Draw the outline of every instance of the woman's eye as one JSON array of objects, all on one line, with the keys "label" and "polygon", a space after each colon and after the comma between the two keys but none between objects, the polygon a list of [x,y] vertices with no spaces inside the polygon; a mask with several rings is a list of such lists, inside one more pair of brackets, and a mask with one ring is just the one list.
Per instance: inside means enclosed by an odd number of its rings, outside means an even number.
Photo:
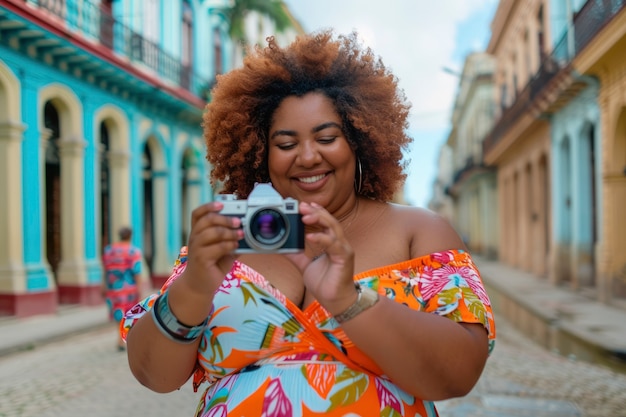
[{"label": "woman's eye", "polygon": [[292,149],[296,146],[295,145],[294,143],[283,143],[275,145],[280,149],[283,150],[287,150]]},{"label": "woman's eye", "polygon": [[324,144],[329,144],[335,141],[336,139],[336,137],[326,137],[318,139],[318,142]]}]

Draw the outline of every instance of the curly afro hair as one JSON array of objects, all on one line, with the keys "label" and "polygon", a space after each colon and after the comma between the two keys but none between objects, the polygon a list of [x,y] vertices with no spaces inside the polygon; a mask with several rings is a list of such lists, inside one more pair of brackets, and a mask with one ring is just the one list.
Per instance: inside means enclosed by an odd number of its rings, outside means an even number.
[{"label": "curly afro hair", "polygon": [[335,37],[331,29],[298,38],[286,48],[281,48],[273,37],[268,38],[266,48],[257,47],[246,56],[243,66],[218,77],[203,119],[204,136],[207,144],[207,159],[211,165],[211,184],[222,183],[222,192],[237,194],[238,198],[247,198],[256,182],[269,182],[267,162],[267,141],[273,113],[283,99],[289,96],[302,96],[310,92],[319,92],[331,99],[343,123],[343,131],[362,165],[362,185],[360,195],[380,201],[389,201],[406,178],[403,151],[411,143],[411,138],[405,133],[410,106],[403,91],[398,88],[397,79],[372,52],[370,48],[362,48],[355,33]]}]

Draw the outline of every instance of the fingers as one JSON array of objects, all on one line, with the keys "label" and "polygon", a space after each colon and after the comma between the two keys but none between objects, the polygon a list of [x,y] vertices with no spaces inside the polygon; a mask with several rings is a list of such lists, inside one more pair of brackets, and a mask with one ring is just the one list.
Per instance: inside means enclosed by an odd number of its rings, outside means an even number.
[{"label": "fingers", "polygon": [[[199,222],[206,221],[211,215],[215,213],[219,213],[223,208],[223,203],[219,202],[213,202],[205,204],[198,207],[192,211],[191,222],[192,229]],[[227,224],[224,220],[223,225],[227,226]],[[224,215],[219,217],[225,217]]]},{"label": "fingers", "polygon": [[352,255],[352,248],[345,236],[341,223],[327,211],[322,207],[314,203],[301,203],[302,220],[306,225],[314,227],[317,231],[307,233],[306,237],[308,242],[313,245],[324,248],[324,252],[328,255]]},{"label": "fingers", "polygon": [[321,206],[315,203],[306,203],[304,202],[300,204],[300,208],[303,222],[307,225],[323,229],[331,229],[336,234],[343,236],[343,231],[340,223],[327,211]]},{"label": "fingers", "polygon": [[306,268],[303,273],[304,282],[307,289],[325,308],[331,308],[338,302],[345,304],[346,297],[354,297],[353,277],[354,273],[354,251],[344,232],[342,225],[337,219],[321,206],[314,204],[300,203],[303,224],[315,231],[306,233],[307,248],[320,248],[315,251],[310,251],[309,256],[314,255],[315,257],[309,258],[308,263],[298,259]]},{"label": "fingers", "polygon": [[239,218],[224,216],[219,213],[223,206],[222,202],[211,202],[200,206],[193,210],[191,217],[191,229],[188,241],[188,248],[187,265],[183,277],[188,284],[195,292],[211,294],[218,288],[223,279],[224,272],[220,267],[221,262],[231,255],[238,246],[238,242],[243,236],[243,232],[240,227],[242,222]]},{"label": "fingers", "polygon": [[243,237],[243,233],[240,227],[242,222],[239,218],[220,215],[219,211],[223,208],[223,204],[219,202],[212,202],[200,206],[192,212],[191,229],[188,246],[189,246],[190,255],[201,255],[197,252],[202,250],[202,257],[208,256],[211,259],[215,259],[233,251],[237,248],[239,240]]}]

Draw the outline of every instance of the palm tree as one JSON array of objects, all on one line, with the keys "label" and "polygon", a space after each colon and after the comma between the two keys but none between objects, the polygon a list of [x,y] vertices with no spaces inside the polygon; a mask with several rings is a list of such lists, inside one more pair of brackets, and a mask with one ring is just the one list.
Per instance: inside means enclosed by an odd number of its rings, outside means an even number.
[{"label": "palm tree", "polygon": [[[257,12],[263,17],[268,18],[274,25],[276,31],[280,33],[292,28],[298,33],[302,33],[302,28],[297,20],[293,18],[287,7],[282,0],[229,0],[229,6],[217,7],[213,10],[217,13],[222,15],[229,25],[229,30],[228,35],[232,42],[235,50],[232,56],[233,62],[232,68],[237,65],[237,60],[244,56],[246,52],[247,41],[245,27],[246,18],[249,12]],[[215,82],[215,78],[203,88],[200,94],[205,100],[210,101],[210,93]]]},{"label": "palm tree", "polygon": [[257,12],[263,16],[269,18],[275,26],[277,32],[282,32],[293,26],[292,18],[282,0],[233,0],[230,6],[219,9],[225,16],[229,24],[229,36],[236,44],[245,45],[247,42],[244,24],[247,16],[249,12]]}]

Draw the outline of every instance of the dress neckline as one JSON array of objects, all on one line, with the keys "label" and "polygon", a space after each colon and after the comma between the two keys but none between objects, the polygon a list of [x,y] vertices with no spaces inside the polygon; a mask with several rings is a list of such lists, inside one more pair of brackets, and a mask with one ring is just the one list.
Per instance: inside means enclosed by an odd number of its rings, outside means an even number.
[{"label": "dress neckline", "polygon": [[[282,291],[271,284],[269,280],[260,272],[242,261],[235,259],[231,269],[231,273],[237,269],[244,269],[255,276],[248,276],[248,274],[242,274],[239,277],[261,288],[291,311],[296,312],[303,313],[307,316],[312,315],[318,308],[323,308],[316,298],[306,308],[302,309],[287,297]],[[393,270],[403,270],[423,264],[426,259],[452,260],[459,255],[469,255],[466,251],[458,249],[452,249],[443,251],[427,254],[399,262],[369,269],[356,274],[352,277],[354,281],[359,281],[387,273]]]}]

